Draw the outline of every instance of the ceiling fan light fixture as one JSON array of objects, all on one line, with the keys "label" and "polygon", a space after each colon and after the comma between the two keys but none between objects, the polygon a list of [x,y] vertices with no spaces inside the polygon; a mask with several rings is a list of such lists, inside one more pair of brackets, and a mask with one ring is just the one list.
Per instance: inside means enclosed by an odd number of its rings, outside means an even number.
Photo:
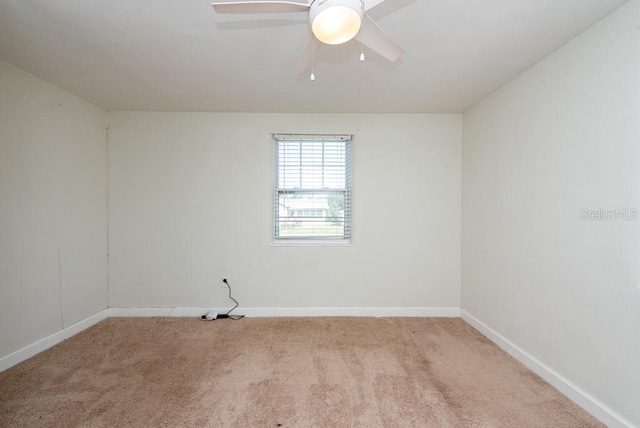
[{"label": "ceiling fan light fixture", "polygon": [[354,38],[360,30],[364,13],[364,6],[362,0],[316,0],[310,5],[309,18],[313,34],[319,40],[324,43],[334,45],[345,43]]}]

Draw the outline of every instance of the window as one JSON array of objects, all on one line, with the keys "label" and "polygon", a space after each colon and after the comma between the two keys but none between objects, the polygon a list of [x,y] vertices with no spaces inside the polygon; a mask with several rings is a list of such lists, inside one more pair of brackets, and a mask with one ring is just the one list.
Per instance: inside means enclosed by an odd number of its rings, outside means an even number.
[{"label": "window", "polygon": [[350,189],[351,183],[350,174],[351,170],[350,159],[350,136],[275,135],[274,239],[279,240],[348,240],[350,236]]}]

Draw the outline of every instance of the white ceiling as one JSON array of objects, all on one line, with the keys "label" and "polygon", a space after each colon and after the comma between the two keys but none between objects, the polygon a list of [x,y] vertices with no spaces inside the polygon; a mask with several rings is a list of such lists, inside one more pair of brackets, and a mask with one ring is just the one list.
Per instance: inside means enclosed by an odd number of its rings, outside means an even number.
[{"label": "white ceiling", "polygon": [[370,10],[369,14],[407,51],[395,65],[370,52],[364,64],[359,62],[360,45],[353,41],[341,46],[322,46],[316,56],[315,81],[294,74],[294,67],[307,42],[309,32],[306,14],[248,15],[215,15],[209,0],[0,0],[0,58],[108,110],[210,111],[249,112],[345,112],[450,113],[461,112],[623,4],[628,0],[388,0]]}]

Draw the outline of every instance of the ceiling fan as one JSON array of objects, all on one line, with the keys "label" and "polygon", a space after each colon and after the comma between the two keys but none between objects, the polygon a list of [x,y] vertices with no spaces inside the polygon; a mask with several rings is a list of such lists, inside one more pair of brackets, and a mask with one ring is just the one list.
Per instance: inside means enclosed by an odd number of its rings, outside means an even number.
[{"label": "ceiling fan", "polygon": [[[405,51],[395,42],[365,12],[385,0],[330,0],[282,1],[269,0],[261,1],[238,1],[216,2],[211,5],[218,14],[249,14],[272,13],[308,13],[312,34],[302,55],[296,67],[296,74],[300,74],[312,67],[314,51],[323,43],[333,45],[345,43],[354,38],[369,49],[379,54],[391,62],[395,62]],[[363,54],[360,60],[365,60]]]}]

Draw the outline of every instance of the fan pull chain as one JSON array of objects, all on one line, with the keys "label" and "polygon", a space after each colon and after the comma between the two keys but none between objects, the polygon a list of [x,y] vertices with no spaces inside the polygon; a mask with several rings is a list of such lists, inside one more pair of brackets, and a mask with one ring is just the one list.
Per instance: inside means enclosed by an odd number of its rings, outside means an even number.
[{"label": "fan pull chain", "polygon": [[314,62],[315,62],[314,58],[315,54],[315,49],[312,49],[311,56],[312,56],[311,61],[311,74],[310,79],[311,81],[315,81],[314,66]]},{"label": "fan pull chain", "polygon": [[364,50],[364,46],[362,43],[361,48],[360,62],[364,62],[365,60]]}]

